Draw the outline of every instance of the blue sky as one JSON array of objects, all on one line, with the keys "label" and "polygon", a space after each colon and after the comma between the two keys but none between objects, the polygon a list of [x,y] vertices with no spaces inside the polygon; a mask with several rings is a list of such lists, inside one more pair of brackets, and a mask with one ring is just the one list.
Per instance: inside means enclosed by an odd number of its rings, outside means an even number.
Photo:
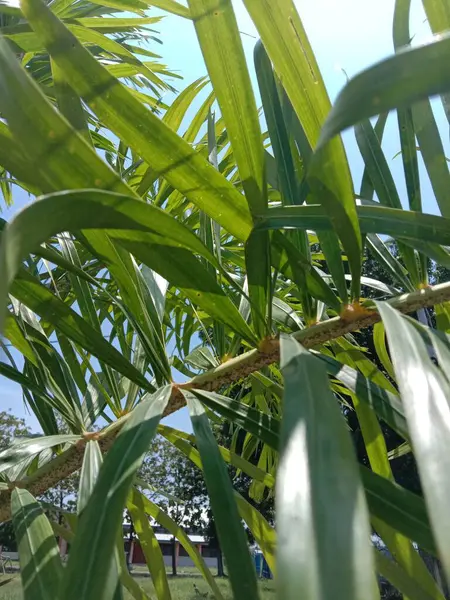
[{"label": "blue sky", "polygon": [[[345,83],[343,68],[349,77],[393,53],[392,34],[393,0],[297,0],[297,6],[316,56],[332,102]],[[151,49],[161,54],[165,63],[184,77],[184,81],[177,83],[179,89],[207,73],[196,38],[193,24],[176,16],[168,15],[154,28],[159,30],[163,46],[152,43]],[[25,412],[20,387],[2,377],[0,381],[0,410],[10,410],[18,416],[24,416],[32,428],[37,430],[37,423],[33,416]],[[392,159],[399,149],[395,117],[391,114],[386,131],[384,145],[385,152],[403,199],[405,198],[401,159]],[[253,82],[257,82],[253,70],[252,55],[257,33],[241,1],[235,0],[234,6]],[[420,1],[413,0],[411,27],[415,42],[421,42],[430,36]],[[344,137],[356,190],[358,190],[362,173],[362,165],[352,132],[345,132]],[[426,212],[436,212],[436,207],[426,175],[422,167],[423,195]],[[175,427],[190,429],[189,419],[184,410],[167,419],[167,423]],[[15,206],[5,214],[7,219],[28,200],[25,194],[16,191]],[[434,103],[439,124],[448,128],[438,103]],[[448,143],[447,133],[443,142]],[[153,16],[159,11],[150,11]]]}]

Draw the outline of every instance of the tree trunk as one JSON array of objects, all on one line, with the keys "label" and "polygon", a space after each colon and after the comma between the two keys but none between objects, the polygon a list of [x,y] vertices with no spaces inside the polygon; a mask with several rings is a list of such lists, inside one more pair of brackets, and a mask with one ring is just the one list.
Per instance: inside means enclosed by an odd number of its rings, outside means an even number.
[{"label": "tree trunk", "polygon": [[218,570],[217,575],[220,577],[224,577],[223,558],[222,552],[220,546],[218,546],[217,551],[217,568]]},{"label": "tree trunk", "polygon": [[173,576],[177,576],[177,559],[176,546],[176,542],[175,537],[173,537],[172,542],[172,574]]}]

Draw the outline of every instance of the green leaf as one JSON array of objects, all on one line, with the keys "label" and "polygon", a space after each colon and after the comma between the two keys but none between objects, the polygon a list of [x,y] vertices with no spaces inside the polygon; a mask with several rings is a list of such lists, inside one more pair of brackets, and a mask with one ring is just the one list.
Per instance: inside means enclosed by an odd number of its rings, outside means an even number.
[{"label": "green leaf", "polygon": [[[364,485],[370,512],[425,548],[434,553],[435,547],[424,503],[422,499],[397,485],[375,474],[361,466],[360,472]],[[235,400],[206,391],[196,390],[195,393],[205,404],[252,433],[277,451],[279,444],[279,427],[280,423],[276,418],[271,418],[259,411]],[[366,385],[369,401],[376,397],[376,387],[360,375],[361,384],[357,388],[361,398]],[[389,402],[395,401],[398,406],[392,406],[398,413],[404,424],[405,419],[399,402],[392,394]],[[353,377],[349,379],[340,376],[350,389],[354,389]],[[344,366],[342,370],[352,372],[356,375],[356,371]],[[338,372],[340,363],[335,362],[338,366],[338,370],[331,371],[332,375]],[[384,413],[389,416],[389,405]],[[392,422],[392,419],[385,418],[386,422]],[[378,393],[385,393],[380,388]],[[192,450],[187,455],[191,458]],[[248,473],[254,478],[255,473]],[[328,357],[320,356],[328,361]]]},{"label": "green leaf", "polygon": [[323,127],[318,144],[318,148],[323,146],[336,135],[345,129],[365,119],[392,109],[404,107],[431,96],[449,91],[450,87],[450,79],[445,68],[450,45],[450,37],[441,36],[438,40],[416,48],[404,50],[364,71],[349,81],[339,95]]},{"label": "green leaf", "polygon": [[11,511],[18,548],[21,572],[24,600],[55,600],[58,596],[58,587],[63,575],[63,571],[58,549],[52,528],[40,505],[26,489],[16,489],[12,491],[11,502]]},{"label": "green leaf", "polygon": [[425,496],[436,541],[445,572],[450,578],[450,548],[449,544],[450,524],[446,507],[446,497],[450,489],[449,466],[444,449],[449,435],[450,414],[447,399],[450,395],[450,384],[442,372],[434,364],[429,357],[426,344],[416,329],[407,319],[386,303],[377,302],[377,307],[384,322],[393,364],[401,394]]},{"label": "green leaf", "polygon": [[85,100],[106,126],[130,147],[135,149],[156,173],[164,176],[169,183],[218,222],[231,233],[244,240],[250,232],[251,218],[244,200],[237,190],[227,181],[201,156],[151,112],[146,109],[131,93],[102,67],[96,60],[46,7],[40,0],[24,0],[22,8],[32,26],[42,40],[52,57],[64,71],[66,79],[78,94]]},{"label": "green leaf", "polygon": [[[362,179],[360,193],[361,198],[372,200],[375,192],[373,185],[366,166],[365,166]],[[381,145],[388,116],[389,113],[382,113],[378,118],[374,128],[375,134]]]},{"label": "green leaf", "polygon": [[86,507],[94,489],[95,483],[96,483],[103,459],[100,447],[97,441],[92,440],[87,442],[85,449],[81,471],[77,502],[77,511],[80,516]]},{"label": "green leaf", "polygon": [[53,324],[70,339],[108,364],[145,389],[152,389],[151,385],[139,371],[113,346],[107,342],[99,332],[94,329],[81,317],[61,300],[50,292],[46,287],[42,285],[26,271],[22,270],[14,282],[11,291],[12,295],[18,299],[44,319]]},{"label": "green leaf", "polygon": [[223,117],[245,194],[252,213],[258,213],[267,207],[266,187],[264,168],[264,152],[257,108],[236,19],[231,0],[189,0],[189,7],[205,62]]},{"label": "green leaf", "polygon": [[239,512],[246,523],[263,554],[272,573],[276,574],[275,554],[276,542],[276,534],[274,529],[261,514],[261,513],[240,495],[236,493],[235,497],[237,502]]},{"label": "green leaf", "polygon": [[85,111],[79,98],[70,87],[65,80],[64,75],[53,60],[51,61],[53,81],[54,82],[55,94],[59,110],[67,119],[75,130],[79,131],[85,138],[88,143],[92,143],[88,129]]},{"label": "green leaf", "polygon": [[376,352],[384,368],[391,378],[391,379],[395,380],[395,376],[391,360],[387,350],[385,334],[385,329],[383,323],[379,322],[374,325],[373,336],[373,340]]},{"label": "green leaf", "polygon": [[[207,78],[202,77],[191,84],[182,91],[174,100],[164,115],[163,122],[170,127],[173,131],[178,132],[179,129],[187,112],[201,91],[208,83]],[[160,207],[166,198],[172,193],[173,187],[166,181],[162,181],[158,189],[158,193],[154,202]],[[148,167],[145,172],[138,189],[138,193],[143,194],[149,186],[146,180],[147,173],[151,178],[153,182],[156,178],[156,174],[152,168]],[[185,140],[191,143],[195,140],[184,137]],[[193,132],[191,128],[189,135]]]},{"label": "green leaf", "polygon": [[213,435],[205,412],[199,401],[190,394],[185,394],[196,438],[196,442],[201,456],[204,474],[222,550],[226,559],[233,593],[236,598],[258,599],[257,585],[254,568],[249,553],[246,536],[241,524],[231,483],[229,476]]},{"label": "green leaf", "polygon": [[[422,587],[436,597],[441,599],[441,595],[427,568],[409,540],[378,519],[372,519],[372,525],[381,537],[393,556],[409,575],[413,576]],[[394,481],[389,461],[386,443],[380,425],[373,409],[356,395],[352,395],[353,402],[370,465],[374,472],[389,480]],[[361,353],[352,353],[348,348],[350,344],[342,339],[342,347],[347,350],[346,354],[350,364],[357,366],[365,374],[374,370],[374,365]],[[341,352],[336,355],[341,356],[345,353]],[[370,363],[366,366],[365,362]]]},{"label": "green leaf", "polygon": [[150,600],[150,598],[144,591],[129,571],[124,550],[123,530],[118,530],[117,541],[116,556],[118,560],[120,575],[120,580],[122,584],[128,591],[132,595],[135,600]]},{"label": "green leaf", "polygon": [[429,594],[418,586],[416,579],[412,578],[406,571],[392,560],[386,557],[381,551],[375,550],[374,553],[375,563],[377,571],[410,600],[431,600],[436,597]]},{"label": "green leaf", "polygon": [[[218,285],[192,253],[199,254],[218,266],[215,258],[192,232],[168,214],[158,208],[126,196],[117,195],[110,192],[79,190],[81,191],[52,194],[33,204],[19,214],[5,230],[4,239],[4,265],[11,281],[22,259],[39,244],[58,231],[76,231],[86,227],[96,229],[106,227],[114,229],[109,235],[176,286],[188,290],[192,300],[239,332],[245,339],[254,341],[254,336],[232,303]],[[113,252],[112,259],[117,252],[108,249],[108,240],[103,241],[94,235],[86,239],[100,249],[106,244],[105,252]],[[139,304],[135,310],[138,316],[142,308]],[[130,278],[125,271],[124,284]],[[42,227],[34,226],[38,220]],[[160,246],[168,243],[163,251]],[[93,219],[88,215],[97,215]]]},{"label": "green leaf", "polygon": [[[376,598],[376,591],[373,586],[371,549],[369,541],[370,531],[364,494],[351,441],[341,414],[329,387],[324,367],[294,339],[281,336],[281,366],[285,382],[284,411],[281,438],[280,460],[277,479],[278,578],[282,598],[298,598],[299,593],[306,598]],[[298,539],[303,542],[299,548]]]},{"label": "green leaf", "polygon": [[413,117],[411,109],[397,110],[402,159],[410,210],[422,211],[422,203],[420,185],[420,180],[418,162],[415,139]]},{"label": "green leaf", "polygon": [[[444,31],[448,31],[450,28],[450,9],[447,0],[422,0],[423,7],[430,27],[433,33],[437,34]],[[444,110],[448,121],[450,118],[450,97],[447,93],[441,96],[441,97]]]},{"label": "green leaf", "polygon": [[[292,0],[279,0],[275,2],[268,0],[245,0],[245,5],[257,28],[263,44],[304,131],[307,140],[311,148],[315,147],[319,137],[321,127],[331,106],[329,98],[314,55],[302,23]],[[361,264],[361,240],[356,213],[352,182],[342,141],[337,139],[319,153],[315,155],[310,167],[307,180],[311,193],[307,198],[307,202],[320,202],[333,217],[333,224],[347,254],[352,272],[353,296],[359,298],[359,280]],[[333,254],[337,254],[338,246],[336,239],[328,239],[328,250],[332,250],[330,268],[338,286],[344,302],[347,296],[341,272],[333,266]]]},{"label": "green leaf", "polygon": [[450,217],[450,197],[448,189],[450,181],[450,175],[444,148],[431,104],[428,100],[424,100],[415,104],[412,109],[415,131],[419,146],[438,206],[442,215],[446,217]]},{"label": "green leaf", "polygon": [[[0,109],[7,122],[20,151],[12,155],[14,162],[7,167],[12,173],[16,173],[20,179],[24,161],[33,161],[33,182],[37,183],[41,192],[46,192],[70,188],[101,187],[127,193],[128,189],[115,172],[107,166],[88,144],[54,109],[32,78],[27,75],[8,46],[6,40],[0,40]],[[70,169],[66,169],[68,164],[72,165]]]},{"label": "green leaf", "polygon": [[188,250],[178,247],[161,244],[157,236],[152,239],[147,235],[136,241],[125,237],[117,238],[121,245],[147,265],[161,275],[190,299],[192,304],[200,306],[211,317],[228,326],[253,345],[257,340],[233,302],[199,260]]},{"label": "green leaf", "polygon": [[438,330],[446,333],[450,333],[450,302],[445,302],[440,304],[435,305],[436,321],[436,326]]},{"label": "green leaf", "polygon": [[[96,4],[105,7],[109,7],[121,10],[122,11],[129,11],[142,15],[144,15],[144,11],[148,9],[148,3],[142,0],[93,0],[92,4]],[[52,0],[51,5],[52,11],[59,16],[64,16],[69,8],[67,0]]]},{"label": "green leaf", "polygon": [[86,600],[93,600],[100,597],[107,581],[118,529],[121,525],[124,505],[136,473],[156,431],[158,423],[164,412],[171,394],[171,387],[167,386],[160,389],[153,395],[141,402],[133,412],[104,460],[97,482],[79,524],[77,535],[71,549],[70,557],[60,594],[66,600],[78,599],[82,597]]},{"label": "green leaf", "polygon": [[356,395],[376,412],[379,417],[381,418],[400,435],[406,439],[409,439],[409,435],[406,420],[401,402],[398,397],[388,390],[381,387],[372,381],[370,377],[366,377],[360,372],[350,367],[345,365],[329,356],[322,354],[316,356],[324,363],[328,374],[333,376],[340,380],[352,393]]},{"label": "green leaf", "polygon": [[171,600],[171,595],[163,557],[159,543],[144,511],[144,505],[142,495],[137,491],[133,489],[131,493],[131,499],[126,503],[131,516],[134,528],[138,536],[152,580],[157,596],[158,600]]},{"label": "green leaf", "polygon": [[280,191],[282,195],[283,204],[297,204],[298,188],[293,156],[290,145],[289,136],[282,112],[282,108],[271,64],[262,42],[258,41],[255,46],[254,55],[255,68],[263,106],[272,148],[276,164],[278,179],[280,183]]},{"label": "green leaf", "polygon": [[[410,200],[410,208],[414,210],[421,210],[421,203],[419,181],[419,175],[417,169],[417,153],[415,140],[416,136],[436,200],[444,217],[450,215],[450,205],[448,192],[449,180],[449,172],[442,142],[431,105],[428,100],[423,100],[412,107],[398,112],[400,135],[407,187]],[[411,38],[409,25],[411,0],[397,0],[395,5],[393,35],[394,46],[397,51],[406,46],[410,46]],[[439,0],[424,0],[423,4],[434,32],[449,28],[444,25],[449,23],[448,18],[446,3]],[[448,117],[448,98],[443,96],[443,101]],[[411,203],[411,198],[413,183],[415,190],[414,207]],[[410,164],[408,171],[406,169],[405,158],[409,159]]]},{"label": "green leaf", "polygon": [[[275,256],[275,249],[281,248],[285,251],[290,265],[282,265],[281,270],[284,275],[295,282],[300,293],[305,290],[314,298],[323,302],[328,306],[339,312],[341,305],[339,299],[331,288],[320,274],[312,265],[308,258],[308,254],[303,254],[295,243],[295,238],[291,241],[288,237],[276,231],[272,238],[273,245],[271,249],[272,256]],[[307,235],[306,231],[300,233]],[[303,300],[306,296],[302,296]]]},{"label": "green leaf", "polygon": [[[297,174],[295,170],[294,158],[275,78],[270,61],[260,40],[255,46],[254,55],[255,67],[264,110],[264,115],[266,120],[277,171],[277,176],[280,183],[280,190],[283,204],[296,204],[298,200],[298,193]],[[296,270],[292,262],[292,268],[297,276],[296,282],[302,301],[303,311],[306,317],[314,320],[311,308],[311,301],[302,269]],[[306,232],[297,231],[289,235],[292,244],[304,257],[306,263],[310,262],[309,244]]]},{"label": "green leaf", "polygon": [[[232,452],[226,448],[219,446],[219,450],[222,457],[225,462],[231,464],[239,470],[245,473],[254,480],[261,483],[266,487],[272,489],[275,484],[275,480],[273,476],[245,459],[239,454]],[[159,433],[163,436],[178,449],[186,455],[198,468],[203,469],[199,452],[191,445],[195,443],[195,437],[165,425],[160,424],[158,429]]]},{"label": "green leaf", "polygon": [[366,238],[366,243],[372,254],[384,269],[389,272],[395,282],[399,285],[406,291],[413,291],[414,287],[407,277],[406,270],[403,266],[391,253],[384,242],[383,242],[377,234],[368,234]]},{"label": "green leaf", "polygon": [[388,524],[395,530],[403,534],[410,539],[415,541],[419,546],[437,556],[433,534],[429,523],[427,510],[423,499],[398,485],[384,478],[377,475],[365,467],[360,466],[360,475],[365,488],[367,501],[371,515],[376,517]]},{"label": "green leaf", "polygon": [[51,406],[52,404],[52,397],[47,392],[44,387],[40,385],[13,367],[0,361],[0,374],[19,384],[25,389],[42,398]]},{"label": "green leaf", "polygon": [[278,450],[280,421],[277,419],[239,401],[216,393],[198,389],[196,389],[192,392],[207,406],[255,435],[273,448]]},{"label": "green leaf", "polygon": [[271,335],[271,328],[269,304],[272,300],[271,295],[271,272],[270,265],[271,253],[269,232],[253,231],[247,240],[245,246],[245,257],[248,285],[248,291],[250,303],[253,327],[259,340]]},{"label": "green leaf", "polygon": [[[99,474],[103,459],[100,447],[97,441],[93,440],[87,442],[80,475],[77,503],[77,511],[81,520],[83,511],[86,507],[95,487]],[[105,588],[103,592],[105,598],[113,598],[113,600],[122,600],[122,590],[119,580],[120,560],[117,555],[117,549],[113,554],[109,567],[109,571]],[[123,554],[123,548],[121,548],[119,553]]]},{"label": "green leaf", "polygon": [[[356,139],[368,174],[371,180],[380,203],[385,206],[402,210],[402,206],[395,182],[384,155],[381,145],[369,120],[367,119],[358,124],[355,128]],[[400,243],[398,243],[399,250],[412,281],[415,285],[419,285],[421,280],[414,250]]]},{"label": "green leaf", "polygon": [[[382,520],[432,553],[436,552],[432,533],[428,521],[428,517],[423,499],[398,485],[379,476],[360,465],[360,475],[364,485],[367,501],[371,514]],[[274,449],[278,451],[280,421],[242,403],[236,400],[201,390],[195,390],[196,396],[203,402],[230,420],[238,424]],[[361,377],[361,386],[356,388],[361,398],[365,385],[368,391],[368,402],[375,398],[374,388],[370,381]],[[405,423],[401,405],[392,394],[388,402],[395,400],[397,406],[393,404],[393,410],[398,412],[398,416],[393,416],[394,422]],[[354,389],[353,377],[358,373],[348,367],[343,367],[343,371],[353,371],[352,379],[342,379],[350,389]],[[389,414],[389,405],[384,413]],[[388,418],[379,413],[388,423]],[[328,361],[328,357],[320,356]],[[340,374],[341,379],[345,376]]]},{"label": "green leaf", "polygon": [[[170,13],[176,15],[189,19],[191,18],[191,15],[189,9],[178,2],[174,0],[152,0],[143,2],[147,6],[153,6],[160,9]],[[103,0],[100,1],[103,3]]]},{"label": "green leaf", "polygon": [[[236,20],[231,0],[225,0],[219,4],[216,0],[189,0],[189,6],[207,68],[226,126],[234,157],[249,207],[253,214],[266,209],[267,205],[264,152],[257,108]],[[246,258],[253,322],[258,338],[264,338],[271,323],[266,325],[265,320],[270,284],[270,272],[269,239],[267,235],[253,234],[246,242]]]},{"label": "green leaf", "polygon": [[[438,216],[378,206],[371,205],[358,206],[357,210],[362,233],[377,233],[390,235],[401,240],[420,240],[445,245],[449,245],[450,240],[449,227],[450,220]],[[329,218],[323,207],[316,205],[308,206],[293,206],[269,209],[265,215],[261,217],[256,226],[257,229],[271,229],[294,228],[320,230],[331,230],[332,226]]]},{"label": "green leaf", "polygon": [[164,115],[163,120],[172,130],[176,132],[179,130],[187,111],[203,88],[208,84],[208,79],[204,77],[198,79],[188,86],[179,94],[177,96]]},{"label": "green leaf", "polygon": [[[163,210],[132,197],[99,190],[78,190],[51,194],[44,196],[26,207],[7,225],[2,236],[2,241],[6,258],[7,280],[12,281],[23,259],[31,252],[37,249],[40,244],[49,240],[53,235],[66,231],[75,232],[81,229],[115,229],[117,238],[122,239],[119,230],[155,233],[162,244],[166,240],[170,245],[188,248],[191,252],[201,255],[214,264],[218,263],[194,233]],[[123,238],[133,240],[132,233],[124,233]]]},{"label": "green leaf", "polygon": [[23,441],[17,441],[6,449],[0,452],[0,472],[4,471],[16,464],[38,454],[45,449],[52,448],[61,444],[68,444],[76,442],[80,440],[80,435],[56,435],[52,436],[47,436],[27,438]]},{"label": "green leaf", "polygon": [[157,505],[141,494],[141,499],[143,503],[145,512],[171,533],[180,542],[195,565],[210,586],[216,600],[224,600],[221,592],[210,570],[206,565],[195,545],[190,540],[186,532]]},{"label": "green leaf", "polygon": [[77,23],[85,27],[96,29],[110,29],[116,31],[125,31],[130,29],[134,30],[146,26],[144,25],[155,24],[161,22],[162,18],[161,16],[151,17],[133,17],[131,18],[127,17],[123,18],[117,17],[107,17],[104,16],[100,17],[84,17],[72,19]]}]

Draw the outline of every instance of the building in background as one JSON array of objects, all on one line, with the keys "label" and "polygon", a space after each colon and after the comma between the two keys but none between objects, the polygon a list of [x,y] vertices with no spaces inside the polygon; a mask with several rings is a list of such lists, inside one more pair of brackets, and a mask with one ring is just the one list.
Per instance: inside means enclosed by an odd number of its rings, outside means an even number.
[{"label": "building in background", "polygon": [[[153,524],[153,529],[156,538],[159,543],[164,560],[165,566],[173,566],[173,556],[175,557],[176,567],[195,567],[194,563],[185,549],[178,540],[164,528]],[[137,535],[133,532],[130,537],[130,523],[124,521],[123,525],[124,537],[124,548],[127,555],[128,564],[132,565],[145,564],[145,557]],[[209,568],[217,568],[217,549],[211,547],[207,538],[197,532],[195,532],[184,529],[192,543],[196,548]]]}]

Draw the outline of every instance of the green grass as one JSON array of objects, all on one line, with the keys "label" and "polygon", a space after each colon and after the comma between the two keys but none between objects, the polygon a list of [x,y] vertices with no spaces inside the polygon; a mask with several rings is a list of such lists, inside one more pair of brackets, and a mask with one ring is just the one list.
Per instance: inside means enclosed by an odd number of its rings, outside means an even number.
[{"label": "green grass", "polygon": [[[200,576],[185,576],[181,575],[175,578],[169,576],[172,600],[213,600],[214,597],[205,581]],[[0,587],[0,600],[23,600],[20,577],[17,573],[14,580],[4,586]],[[260,596],[261,600],[274,600],[275,596],[275,589],[273,581],[261,581],[260,586]],[[217,583],[223,595],[226,600],[232,600],[232,596],[228,580],[218,578]],[[152,584],[150,578],[147,577],[137,578],[138,582],[145,591],[154,597]],[[11,577],[13,575],[0,575],[0,584]],[[126,594],[125,595],[126,600],[131,600],[131,596]]]}]

